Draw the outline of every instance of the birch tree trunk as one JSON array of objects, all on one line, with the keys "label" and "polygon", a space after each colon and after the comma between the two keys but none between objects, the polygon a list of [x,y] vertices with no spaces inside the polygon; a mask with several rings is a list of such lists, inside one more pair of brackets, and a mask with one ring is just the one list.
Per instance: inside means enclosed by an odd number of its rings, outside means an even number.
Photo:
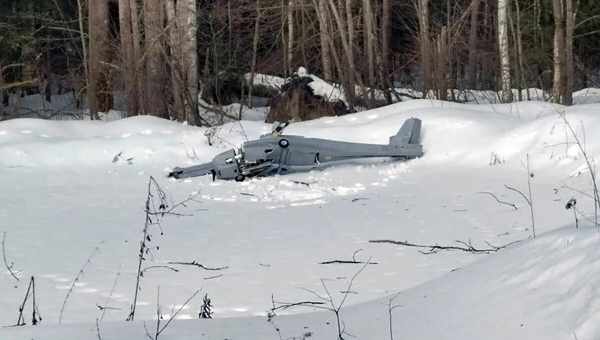
[{"label": "birch tree trunk", "polygon": [[198,67],[197,36],[197,13],[196,0],[178,0],[177,5],[178,6],[177,13],[178,20],[181,26],[183,38],[182,41],[182,61],[186,75],[184,83],[185,89],[185,97],[186,119],[189,124],[196,125],[200,123],[198,112],[198,94],[199,90]]},{"label": "birch tree trunk", "polygon": [[564,100],[565,105],[573,105],[573,96],[575,72],[573,50],[573,42],[575,26],[575,22],[577,13],[577,5],[573,2],[576,0],[566,0],[566,17],[565,48],[566,78]]},{"label": "birch tree trunk", "polygon": [[197,37],[197,13],[196,0],[169,0],[167,3],[167,12],[169,31],[170,48],[172,57],[171,68],[171,78],[173,93],[175,100],[175,110],[177,119],[181,121],[186,121],[191,125],[197,125],[202,123],[198,113],[198,95],[199,89],[198,66]]},{"label": "birch tree trunk", "polygon": [[558,103],[563,103],[564,99],[566,83],[566,69],[565,40],[565,11],[564,0],[553,0],[554,32],[553,61],[554,70],[553,77],[553,98]]},{"label": "birch tree trunk", "polygon": [[503,103],[509,103],[513,101],[511,78],[510,58],[508,30],[508,12],[509,0],[498,0],[498,39],[500,60],[501,82],[501,98]]}]

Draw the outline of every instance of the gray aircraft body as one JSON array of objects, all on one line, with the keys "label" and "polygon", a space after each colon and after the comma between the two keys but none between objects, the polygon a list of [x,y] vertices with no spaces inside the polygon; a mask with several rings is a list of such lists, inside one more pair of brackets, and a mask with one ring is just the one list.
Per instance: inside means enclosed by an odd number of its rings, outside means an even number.
[{"label": "gray aircraft body", "polygon": [[247,177],[266,176],[304,171],[352,160],[358,159],[380,157],[390,157],[398,159],[410,159],[419,157],[423,155],[423,150],[420,142],[421,120],[414,118],[410,118],[404,122],[398,133],[390,138],[388,144],[370,144],[346,142],[292,135],[285,135],[281,132],[288,124],[280,124],[271,134],[263,135],[259,139],[245,142],[239,150],[232,149],[216,155],[211,162],[184,168],[177,167],[170,173],[168,177],[181,178],[209,175],[219,179],[242,181]]}]

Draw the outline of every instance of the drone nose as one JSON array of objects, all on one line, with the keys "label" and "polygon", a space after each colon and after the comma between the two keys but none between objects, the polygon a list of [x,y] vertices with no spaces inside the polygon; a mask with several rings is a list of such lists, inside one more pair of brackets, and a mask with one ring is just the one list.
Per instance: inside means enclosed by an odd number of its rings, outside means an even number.
[{"label": "drone nose", "polygon": [[169,178],[173,177],[174,178],[179,178],[179,177],[183,172],[183,170],[178,168],[175,169],[169,173],[167,177]]}]

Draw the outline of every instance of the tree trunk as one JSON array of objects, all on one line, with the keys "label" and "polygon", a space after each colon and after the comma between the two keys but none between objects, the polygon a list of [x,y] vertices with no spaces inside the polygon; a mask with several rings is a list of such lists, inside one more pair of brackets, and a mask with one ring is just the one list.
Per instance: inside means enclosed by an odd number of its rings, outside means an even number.
[{"label": "tree trunk", "polygon": [[170,29],[169,36],[172,59],[170,64],[171,70],[171,78],[173,93],[175,100],[175,110],[177,119],[181,121],[186,121],[191,125],[197,125],[201,123],[201,118],[198,113],[198,99],[199,85],[198,74],[197,27],[196,21],[197,15],[196,4],[196,0],[179,0],[175,1],[169,0],[167,3],[167,10],[168,24]]},{"label": "tree trunk", "polygon": [[142,110],[141,104],[145,96],[145,87],[144,89],[145,76],[143,72],[143,63],[141,60],[143,57],[142,53],[139,13],[138,3],[137,0],[129,0],[131,13],[132,38],[133,48],[133,52],[135,64],[137,96],[138,100],[138,111]]},{"label": "tree trunk", "polygon": [[181,34],[176,13],[176,0],[167,0],[165,4],[168,30],[170,55],[170,60],[169,64],[170,68],[170,82],[173,100],[173,107],[170,115],[180,121],[185,121],[186,119],[185,114],[183,80],[181,72],[182,68],[182,60],[181,49],[179,43],[181,38]]},{"label": "tree trunk", "polygon": [[254,84],[254,80],[256,68],[257,56],[258,46],[260,34],[260,23],[261,17],[260,4],[260,0],[256,0],[256,14],[254,30],[253,43],[253,50],[251,66],[251,71],[249,87],[248,98],[248,105],[251,109],[253,107],[252,100],[252,96]]},{"label": "tree trunk", "polygon": [[554,67],[553,82],[553,98],[558,103],[564,103],[565,97],[566,77],[565,30],[565,11],[564,0],[553,0],[554,30],[553,63]]},{"label": "tree trunk", "polygon": [[575,73],[573,49],[573,42],[577,9],[574,0],[566,0],[566,21],[565,44],[566,82],[565,84],[564,105],[573,105],[573,99],[574,81]]},{"label": "tree trunk", "polygon": [[476,75],[478,67],[478,49],[477,51],[478,43],[479,15],[479,11],[481,0],[474,0],[471,6],[470,21],[470,27],[468,45],[468,59],[466,81],[467,79],[467,88],[473,90],[478,88],[476,80],[477,79]]},{"label": "tree trunk", "polygon": [[164,54],[164,41],[163,34],[164,10],[165,6],[161,1],[151,0],[144,0],[144,25],[145,41],[144,48],[145,72],[146,76],[144,84],[145,85],[144,112],[147,114],[151,114],[159,116],[166,116],[168,112],[167,105],[167,98],[164,94],[165,89],[164,84],[167,78],[166,75],[165,62],[163,58]]},{"label": "tree trunk", "polygon": [[337,8],[332,0],[329,0],[330,9],[334,17],[341,39],[343,50],[347,61],[347,65],[342,72],[344,72],[340,75],[346,77],[345,86],[346,98],[350,106],[350,110],[354,106],[355,96],[355,80],[358,80],[359,86],[362,87],[362,83],[356,73],[356,69],[354,63],[353,52],[350,47],[350,43],[346,31],[347,23],[344,22]]},{"label": "tree trunk", "polygon": [[[527,100],[530,100],[530,93],[526,75],[525,72],[525,65],[524,61],[525,59],[522,40],[521,12],[519,0],[515,0],[516,18],[516,38],[518,61],[518,66],[520,70],[520,76],[518,80],[520,82],[521,86],[526,88],[527,96]],[[520,101],[522,96],[520,92],[519,97]]]},{"label": "tree trunk", "polygon": [[[352,0],[345,0],[345,11],[346,15],[345,16],[347,25],[348,33],[349,56],[348,56],[350,66],[355,64],[354,52],[355,54],[354,47],[355,36],[354,21],[354,17],[352,9]],[[352,66],[351,73],[356,72]]]},{"label": "tree trunk", "polygon": [[513,101],[511,78],[510,57],[508,33],[508,12],[509,0],[498,0],[498,40],[500,60],[501,82],[501,98],[503,103],[509,103]]},{"label": "tree trunk", "polygon": [[110,51],[109,20],[108,1],[102,0],[89,1],[88,7],[89,19],[89,39],[90,43],[89,52],[89,62],[88,97],[88,103],[91,119],[97,119],[97,112],[105,112],[112,108],[112,94],[108,79],[109,75],[109,70],[106,64],[109,61]]},{"label": "tree trunk", "polygon": [[423,96],[427,97],[428,93],[433,87],[433,72],[431,50],[430,25],[429,22],[429,0],[418,0],[417,7],[419,27],[419,44],[421,60],[423,84]]},{"label": "tree trunk", "polygon": [[321,59],[323,75],[325,80],[331,80],[332,78],[331,61],[330,57],[331,57],[328,40],[329,34],[328,26],[326,0],[318,0],[319,2],[316,8],[318,16],[319,26],[319,34],[321,50]]},{"label": "tree trunk", "polygon": [[375,77],[375,62],[374,49],[375,37],[374,30],[373,15],[371,5],[371,0],[363,0],[363,11],[364,33],[366,36],[366,44],[365,46],[367,59],[368,69],[368,84],[370,87],[374,87],[376,82]]},{"label": "tree trunk", "polygon": [[287,8],[287,16],[288,32],[287,51],[288,55],[287,58],[289,70],[288,71],[291,75],[294,71],[294,65],[293,63],[295,38],[294,35],[294,0],[289,0]]},{"label": "tree trunk", "polygon": [[391,57],[390,50],[390,43],[392,30],[391,23],[392,5],[390,0],[383,0],[382,6],[381,41],[381,65],[383,76],[383,83],[384,91],[388,104],[392,103],[390,91],[393,86],[393,77],[391,73],[390,62]]},{"label": "tree trunk", "polygon": [[137,62],[135,55],[133,40],[132,11],[129,0],[119,0],[119,12],[120,30],[121,48],[122,68],[125,74],[125,88],[127,99],[127,108],[128,116],[135,115],[139,112],[139,104],[137,86],[137,71],[136,73]]}]

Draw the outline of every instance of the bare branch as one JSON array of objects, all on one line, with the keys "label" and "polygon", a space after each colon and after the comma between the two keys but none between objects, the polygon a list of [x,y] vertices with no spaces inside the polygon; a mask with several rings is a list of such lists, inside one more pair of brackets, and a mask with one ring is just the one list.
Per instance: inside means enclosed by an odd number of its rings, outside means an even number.
[{"label": "bare branch", "polygon": [[12,269],[14,267],[14,263],[12,261],[9,265],[7,260],[5,246],[6,232],[3,232],[2,245],[2,251],[3,261],[6,268],[10,274],[15,280],[20,281],[19,277],[18,277]]},{"label": "bare branch", "polygon": [[454,241],[459,245],[440,245],[436,244],[432,245],[417,244],[406,241],[382,240],[370,240],[369,243],[385,243],[409,247],[428,249],[427,251],[419,251],[425,255],[431,254],[435,254],[441,251],[461,251],[479,254],[487,254],[498,251],[514,244],[521,242],[520,240],[516,241],[500,246],[495,246],[486,241],[488,248],[478,248],[473,246],[471,242],[465,242],[460,240]]},{"label": "bare branch", "polygon": [[190,262],[177,262],[179,261],[168,262],[168,264],[179,265],[195,266],[208,271],[217,271],[224,270],[229,268],[228,266],[216,267],[209,267],[199,263],[194,260]]},{"label": "bare branch", "polygon": [[518,207],[513,203],[512,203],[505,201],[499,199],[494,193],[490,192],[477,192],[480,194],[485,194],[490,196],[494,199],[495,199],[497,203],[509,206],[513,208],[514,210],[518,210]]},{"label": "bare branch", "polygon": [[522,196],[522,198],[526,201],[528,205],[531,205],[531,202],[527,196],[521,191],[515,188],[508,185],[505,185],[506,189],[510,190],[517,193]]}]

